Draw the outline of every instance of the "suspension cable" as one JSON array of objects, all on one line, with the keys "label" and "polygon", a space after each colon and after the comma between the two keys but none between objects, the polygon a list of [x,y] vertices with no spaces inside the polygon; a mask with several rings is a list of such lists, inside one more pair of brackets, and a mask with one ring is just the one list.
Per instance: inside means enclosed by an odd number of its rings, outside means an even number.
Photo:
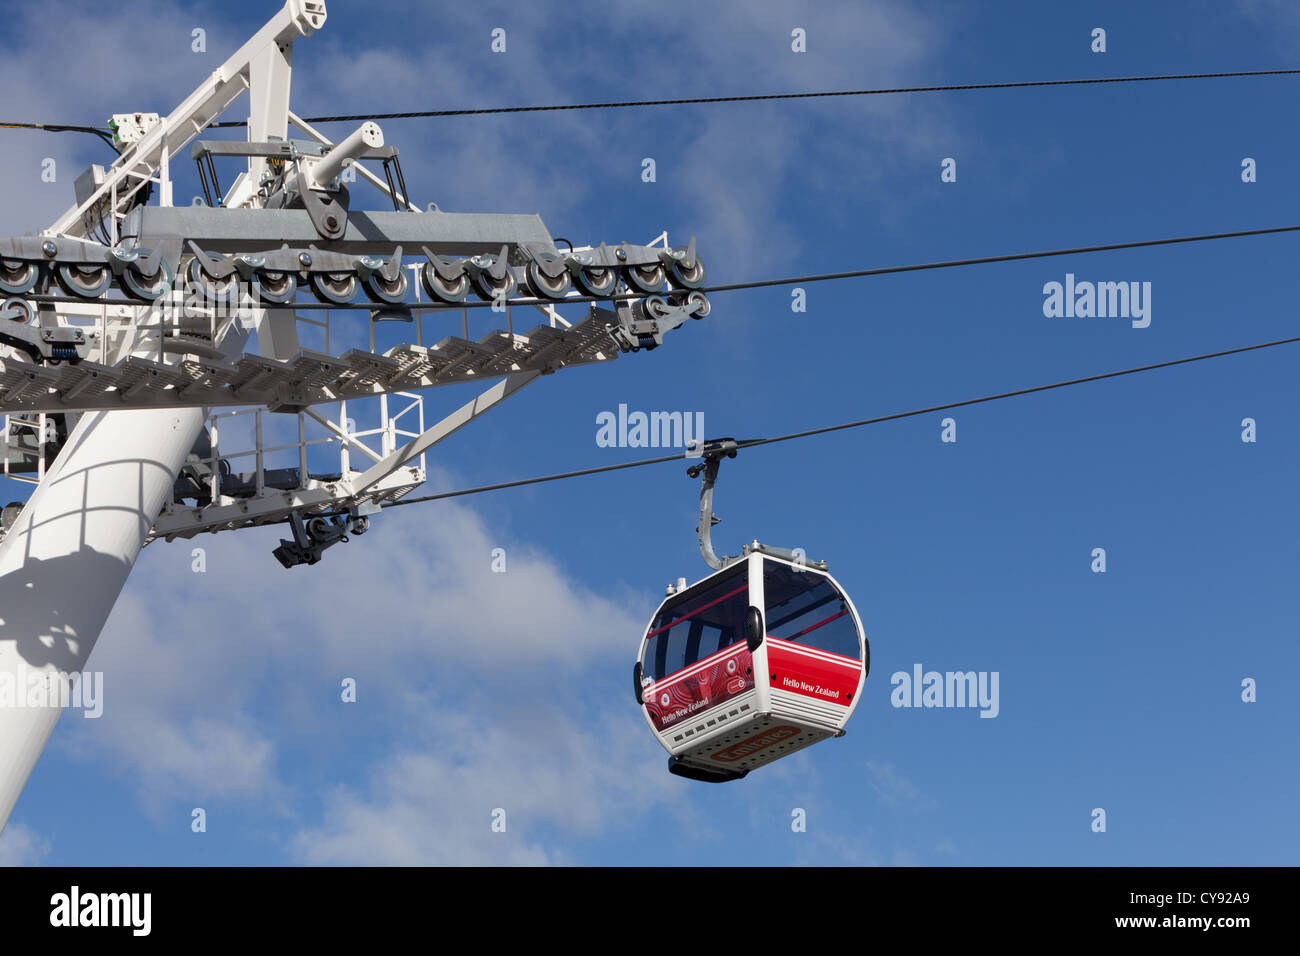
[{"label": "suspension cable", "polygon": [[[1147,75],[961,84],[786,93],[596,102],[589,103],[453,109],[317,116],[304,118],[304,122],[315,123],[447,117],[542,112],[577,111],[687,105],[694,105],[890,95],[916,93],[953,92],[1156,82],[1291,75],[1300,74],[1300,69],[1263,70]],[[228,121],[211,125],[219,127],[246,127],[246,121]]]},{"label": "suspension cable", "polygon": [[[966,407],[1132,375],[1292,344],[1300,343],[1298,336],[1170,360],[1157,363],[1044,384],[869,418],[818,427],[766,438],[737,440],[737,447],[742,449],[785,442]],[[556,481],[676,461],[681,462],[698,460],[699,456],[675,454],[479,486],[400,500],[385,504],[384,510],[395,507]]]},{"label": "suspension cable", "polygon": [[[925,93],[1060,87],[1296,75],[1300,69],[1274,69],[1107,77],[1090,77],[1066,79],[975,83],[845,90],[796,92],[580,103],[350,114],[304,117],[302,121],[313,124],[337,122],[451,117],[569,111],[584,111],[690,105],[726,104]],[[107,128],[81,125],[11,122],[0,122],[0,128],[86,133],[97,136],[113,149],[117,149]],[[247,126],[247,119],[211,123],[207,128],[241,128]]]}]

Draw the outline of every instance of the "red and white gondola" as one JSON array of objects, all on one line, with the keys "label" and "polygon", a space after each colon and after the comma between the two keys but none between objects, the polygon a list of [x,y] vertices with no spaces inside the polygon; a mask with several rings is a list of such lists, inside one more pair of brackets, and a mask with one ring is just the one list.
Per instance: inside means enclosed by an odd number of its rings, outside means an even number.
[{"label": "red and white gondola", "polygon": [[687,469],[691,478],[703,475],[698,532],[701,555],[714,572],[691,586],[671,587],[647,628],[634,669],[634,693],[649,727],[669,754],[669,769],[674,774],[703,781],[722,782],[742,778],[752,770],[831,737],[840,737],[859,700],[870,664],[870,648],[853,602],[820,562],[810,563],[799,553],[752,543],[737,558],[719,557],[712,546],[713,491],[722,459],[735,457],[742,444],[731,438],[706,442],[699,451],[701,462]]},{"label": "red and white gondola", "polygon": [[840,736],[859,699],[869,667],[869,647],[851,599],[826,571],[755,550],[731,565],[667,597],[651,619],[634,672],[635,691],[647,723],[670,755],[669,770],[678,775],[715,782],[739,779],[750,771],[831,737]]}]

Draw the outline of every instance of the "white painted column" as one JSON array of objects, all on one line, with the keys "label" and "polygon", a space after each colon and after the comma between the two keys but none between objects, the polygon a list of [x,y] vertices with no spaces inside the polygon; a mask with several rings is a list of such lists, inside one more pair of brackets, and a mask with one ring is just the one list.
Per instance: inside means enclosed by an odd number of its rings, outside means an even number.
[{"label": "white painted column", "polygon": [[[0,682],[11,681],[17,700],[0,699],[0,826],[2,830],[62,711],[58,706],[26,706],[29,678],[39,674],[49,683],[82,670],[151,528],[173,491],[174,481],[203,424],[204,409],[94,411],[83,415],[63,450],[0,546]],[[105,689],[106,706],[111,707],[112,684]]]},{"label": "white painted column", "polygon": [[[50,686],[66,675],[82,671],[149,532],[173,490],[176,477],[206,418],[205,409],[97,411],[83,414],[64,448],[0,545],[0,830],[4,826],[62,711],[58,707],[27,707],[28,678],[35,672]],[[172,153],[195,135],[191,120],[212,118],[247,88],[250,98],[249,141],[287,135],[293,41],[318,31],[327,18],[323,0],[287,0],[280,11],[134,149],[133,164],[117,169],[96,195],[69,210],[46,234],[77,234],[84,209],[139,170],[166,163]],[[222,346],[228,357],[242,353],[248,330],[232,329]],[[244,193],[236,200],[237,183],[227,197],[227,205],[246,205],[255,191],[257,181],[244,176]],[[282,324],[292,325],[292,310],[275,310]],[[112,683],[105,688],[106,707],[112,707]],[[260,170],[265,160],[252,160],[249,170]],[[17,697],[6,701],[4,682]]]}]

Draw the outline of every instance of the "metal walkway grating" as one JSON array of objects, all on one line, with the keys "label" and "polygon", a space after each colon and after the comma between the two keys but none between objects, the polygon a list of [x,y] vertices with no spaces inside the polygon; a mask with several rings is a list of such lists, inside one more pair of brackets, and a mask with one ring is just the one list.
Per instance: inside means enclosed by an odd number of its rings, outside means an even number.
[{"label": "metal walkway grating", "polygon": [[452,336],[428,347],[403,343],[381,355],[352,349],[336,357],[304,349],[284,362],[248,353],[233,363],[190,356],[170,365],[133,356],[112,367],[89,361],[52,367],[0,359],[0,413],[174,407],[209,407],[265,404],[277,410],[292,410],[333,401],[496,378],[517,372],[543,371],[613,360],[619,351],[600,320],[591,316],[567,329],[539,326],[523,336],[495,330],[476,342]]}]

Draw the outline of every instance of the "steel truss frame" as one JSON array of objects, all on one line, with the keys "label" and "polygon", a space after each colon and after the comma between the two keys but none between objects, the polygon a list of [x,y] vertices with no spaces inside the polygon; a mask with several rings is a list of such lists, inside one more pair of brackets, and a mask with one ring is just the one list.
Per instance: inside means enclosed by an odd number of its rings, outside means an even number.
[{"label": "steel truss frame", "polygon": [[[666,332],[709,312],[695,246],[587,246],[561,254],[539,216],[451,214],[413,204],[380,129],[369,122],[336,145],[288,110],[294,44],[326,24],[321,0],[286,0],[283,8],[165,117],[123,113],[113,119],[121,155],[108,169],[93,167],[77,179],[76,202],[41,235],[0,240],[0,412],[4,413],[4,473],[36,479],[36,489],[21,509],[0,508],[0,673],[12,677],[34,669],[53,684],[82,669],[144,544],[289,520],[294,535],[274,552],[283,564],[313,563],[333,541],[365,529],[371,514],[423,482],[426,452],[547,373],[660,345]],[[216,206],[174,207],[170,163],[246,93],[249,101],[247,149],[198,146],[196,156],[233,155],[247,163]],[[416,340],[378,352],[372,335],[378,321],[412,317],[407,296],[412,287],[452,308],[471,292],[504,310],[507,327],[474,341],[465,333],[424,345],[422,324],[413,318]],[[0,822],[3,827],[60,714],[59,708],[0,708]],[[328,307],[347,305],[359,289],[371,300],[371,347],[334,355],[301,348],[295,301],[298,288],[308,289]],[[167,298],[177,280],[195,283],[216,303],[230,286],[249,286],[252,305],[236,317],[214,309],[176,315]],[[471,380],[487,385],[478,396],[428,428],[416,389]],[[341,174],[349,167],[393,201],[396,211],[353,211]],[[308,420],[339,446],[339,471],[323,474],[308,470]],[[510,299],[546,300],[546,322],[521,335],[514,330]],[[222,430],[238,416],[253,418],[254,448],[222,448]],[[575,293],[612,301],[570,324],[555,309]],[[298,416],[299,441],[269,445],[261,434],[272,411],[280,422]],[[359,431],[348,426],[346,402],[378,401],[378,426]],[[267,455],[297,451],[297,468],[267,469]],[[361,162],[380,159],[395,178],[379,178]],[[316,146],[288,144],[291,123]],[[253,460],[252,473],[235,473],[231,458]],[[338,421],[317,406],[337,404]],[[255,329],[257,354],[244,348]]]}]

